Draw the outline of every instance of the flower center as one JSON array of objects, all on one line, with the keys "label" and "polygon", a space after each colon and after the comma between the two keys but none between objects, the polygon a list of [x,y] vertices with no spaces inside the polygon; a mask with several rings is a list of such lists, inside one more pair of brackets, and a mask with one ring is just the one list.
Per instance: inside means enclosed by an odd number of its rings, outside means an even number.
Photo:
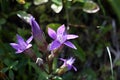
[{"label": "flower center", "polygon": [[63,43],[63,40],[62,35],[58,35],[57,38],[57,40],[61,43]]},{"label": "flower center", "polygon": [[20,50],[25,50],[27,46],[27,43],[23,42],[23,43],[19,45],[21,46]]},{"label": "flower center", "polygon": [[66,35],[57,35],[57,39],[61,44],[65,42],[66,40]]}]

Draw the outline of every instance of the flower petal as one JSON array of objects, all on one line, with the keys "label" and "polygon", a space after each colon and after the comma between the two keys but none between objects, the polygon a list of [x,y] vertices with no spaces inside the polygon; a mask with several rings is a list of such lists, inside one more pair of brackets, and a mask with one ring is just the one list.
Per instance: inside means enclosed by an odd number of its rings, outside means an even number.
[{"label": "flower petal", "polygon": [[60,60],[65,62],[66,60],[67,59],[60,58]]},{"label": "flower petal", "polygon": [[17,40],[20,47],[21,45],[21,48],[25,48],[27,45],[27,44],[21,36],[17,34]]},{"label": "flower petal", "polygon": [[67,67],[69,71],[70,70],[72,69],[72,65],[68,65],[67,63]]},{"label": "flower petal", "polygon": [[55,31],[53,29],[49,28],[48,29],[48,34],[52,39],[56,39],[57,36]]},{"label": "flower petal", "polygon": [[77,71],[77,68],[73,66],[72,66],[75,71]]},{"label": "flower petal", "polygon": [[50,50],[53,50],[58,48],[58,46],[59,48],[61,44],[57,41],[56,40],[54,41],[50,44]]},{"label": "flower petal", "polygon": [[31,45],[33,44],[28,44],[26,48],[27,49],[33,46]]},{"label": "flower petal", "polygon": [[78,38],[78,36],[73,34],[68,34],[67,37],[67,39],[73,39]]},{"label": "flower petal", "polygon": [[18,50],[14,53],[21,53],[25,50]]},{"label": "flower petal", "polygon": [[65,31],[65,25],[64,24],[57,29],[57,35],[63,35]]},{"label": "flower petal", "polygon": [[10,43],[10,44],[14,49],[18,50],[19,49],[19,45],[15,43]]},{"label": "flower petal", "polygon": [[38,35],[36,34],[42,33],[42,31],[39,26],[37,22],[35,21],[34,17],[31,17],[30,24],[32,28],[33,35]]},{"label": "flower petal", "polygon": [[66,63],[70,65],[72,65],[74,63],[75,59],[72,57],[69,59],[68,59]]},{"label": "flower petal", "polygon": [[64,44],[74,49],[77,49],[74,44],[73,45],[70,41],[66,41],[65,43],[64,41]]},{"label": "flower petal", "polygon": [[33,36],[32,36],[25,42],[29,44],[32,40],[33,38]]},{"label": "flower petal", "polygon": [[17,39],[18,43],[24,42],[24,40],[21,36],[17,34]]}]

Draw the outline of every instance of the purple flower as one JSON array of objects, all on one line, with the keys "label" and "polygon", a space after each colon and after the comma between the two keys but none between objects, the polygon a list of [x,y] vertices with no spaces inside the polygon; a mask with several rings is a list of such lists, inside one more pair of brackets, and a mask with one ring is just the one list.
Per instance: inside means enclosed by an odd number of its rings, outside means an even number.
[{"label": "purple flower", "polygon": [[74,49],[75,49],[77,48],[73,45],[75,44],[73,44],[69,41],[67,40],[72,39],[74,39],[78,37],[77,35],[71,34],[67,34],[65,28],[65,26],[64,25],[60,26],[57,30],[57,31],[56,33],[53,29],[49,28],[48,29],[48,35],[53,39],[55,40],[50,44],[50,45],[49,49],[52,50],[56,49],[62,45],[63,44],[64,44]]},{"label": "purple flower", "polygon": [[60,58],[60,60],[64,61],[64,64],[61,66],[66,67],[67,67],[68,70],[71,70],[72,68],[76,71],[77,71],[76,67],[75,67],[71,64],[73,64],[75,60],[72,56],[71,58],[66,60],[67,59]]},{"label": "purple flower", "polygon": [[44,33],[38,24],[33,16],[31,16],[29,21],[32,28],[32,34],[34,39],[36,43],[39,47],[39,48],[42,52],[46,52],[47,46],[47,42],[46,42]]},{"label": "purple flower", "polygon": [[32,41],[33,37],[32,35],[27,41],[24,41],[24,40],[21,36],[17,34],[17,43],[10,43],[10,44],[16,51],[16,53],[21,53],[28,49],[33,45],[29,43]]},{"label": "purple flower", "polygon": [[[36,36],[44,34],[43,33],[43,32],[38,24],[33,16],[31,16],[30,19],[30,24],[32,28],[32,29],[33,36]],[[39,36],[39,37],[40,37],[41,36]]]}]

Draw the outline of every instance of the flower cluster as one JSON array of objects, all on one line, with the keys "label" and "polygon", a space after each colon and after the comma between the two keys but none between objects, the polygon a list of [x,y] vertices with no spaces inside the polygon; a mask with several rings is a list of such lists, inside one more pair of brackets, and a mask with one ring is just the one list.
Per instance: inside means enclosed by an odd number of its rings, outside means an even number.
[{"label": "flower cluster", "polygon": [[[33,59],[34,63],[35,61],[37,65],[42,68],[45,72],[49,74],[53,73],[52,70],[53,72],[51,65],[52,67],[52,62],[54,58],[55,56],[56,58],[58,54],[64,46],[65,45],[71,48],[76,49],[77,49],[74,44],[69,41],[70,39],[74,39],[78,37],[77,35],[71,34],[67,34],[67,32],[65,28],[65,25],[61,25],[57,30],[58,31],[53,30],[52,28],[48,28],[48,34],[53,40],[52,42],[48,44],[45,37],[44,33],[38,24],[33,16],[30,16],[27,22],[29,22],[30,25],[32,30],[32,35],[29,39],[25,41],[21,36],[17,34],[17,42],[15,43],[10,43],[11,46],[15,49],[17,54],[20,53],[24,53],[28,55],[31,59]],[[57,75],[63,74],[63,72],[65,73],[67,71],[72,69],[73,68],[76,72],[77,70],[73,65],[73,64],[75,60],[72,56],[71,58],[67,59],[60,58],[60,60],[64,62],[62,66],[61,64],[61,67],[56,70],[55,74],[59,74]],[[29,43],[32,41],[33,38],[36,44],[37,44],[38,48],[43,54],[42,54],[45,58],[43,59],[38,57],[37,58],[35,53],[34,50],[31,49],[32,45],[32,44]],[[49,69],[47,70],[45,66],[47,64]],[[53,55],[52,56],[52,57],[49,56]],[[43,62],[46,61],[45,63]]]}]

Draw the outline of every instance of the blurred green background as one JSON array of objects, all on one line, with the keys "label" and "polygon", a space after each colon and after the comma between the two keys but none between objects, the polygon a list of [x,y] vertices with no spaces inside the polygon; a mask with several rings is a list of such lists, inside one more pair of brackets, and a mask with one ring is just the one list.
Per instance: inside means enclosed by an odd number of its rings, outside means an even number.
[{"label": "blurred green background", "polygon": [[[74,70],[69,71],[61,76],[64,80],[120,80],[120,75],[119,77],[120,71],[120,49],[119,45],[120,37],[120,27],[119,29],[120,21],[120,0],[92,0],[94,1],[92,2],[96,4],[90,4],[86,2],[89,0],[0,0],[0,80],[46,80],[46,76],[48,76],[48,75],[40,70],[28,57],[23,54],[15,54],[15,50],[8,44],[16,41],[16,34],[19,34],[26,39],[31,35],[31,29],[30,25],[26,23],[17,16],[17,14],[23,12],[23,11],[31,14],[35,17],[37,22],[39,23],[41,28],[42,28],[46,35],[46,38],[49,43],[53,40],[49,38],[49,37],[47,33],[47,27],[51,27],[55,29],[61,25],[64,23],[69,30],[67,31],[74,34],[79,35],[78,39],[71,41],[76,45],[77,49],[78,50],[72,50],[71,48],[65,47],[59,57],[70,58],[68,57],[72,56],[77,59],[76,60],[74,64],[78,70],[76,73]],[[112,61],[113,68],[111,71],[111,67],[108,52],[106,48],[108,46],[111,52]],[[33,48],[36,52],[37,55],[40,56],[40,52],[38,52],[36,44],[35,44],[33,40],[32,45],[33,43]],[[53,9],[52,6],[53,4],[60,8],[55,9],[55,6]],[[61,65],[61,63],[58,59],[58,65]],[[93,12],[98,9],[99,7],[99,11]],[[113,70],[113,73],[110,72]],[[58,80],[60,79],[55,79]]]}]

